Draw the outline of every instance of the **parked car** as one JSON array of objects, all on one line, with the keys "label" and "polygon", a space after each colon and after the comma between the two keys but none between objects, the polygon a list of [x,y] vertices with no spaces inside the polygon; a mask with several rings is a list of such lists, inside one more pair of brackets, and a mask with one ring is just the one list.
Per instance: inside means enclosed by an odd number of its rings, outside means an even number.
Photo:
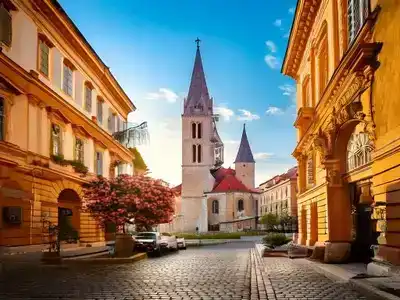
[{"label": "parked car", "polygon": [[162,233],[161,236],[161,241],[167,244],[167,248],[171,251],[175,251],[179,250],[179,249],[176,236],[171,236],[170,234],[166,233]]},{"label": "parked car", "polygon": [[162,252],[168,249],[168,242],[162,239],[160,233],[156,232],[142,232],[134,236],[135,242],[135,250],[138,251],[144,251],[151,254],[155,254],[157,256],[161,256]]},{"label": "parked car", "polygon": [[181,249],[186,250],[186,243],[184,238],[177,238],[178,249]]}]

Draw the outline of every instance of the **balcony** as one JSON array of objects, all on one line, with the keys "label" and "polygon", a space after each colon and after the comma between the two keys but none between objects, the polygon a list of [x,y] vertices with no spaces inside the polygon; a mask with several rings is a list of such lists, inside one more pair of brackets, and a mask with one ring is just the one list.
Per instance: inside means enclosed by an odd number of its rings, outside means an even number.
[{"label": "balcony", "polygon": [[138,125],[133,123],[127,123],[127,129],[126,129],[122,131],[115,132],[113,135],[114,139],[118,141],[120,143],[127,148],[134,148],[137,146],[141,145],[146,144],[149,139],[149,135],[148,131],[147,122],[142,122],[142,123]]},{"label": "balcony", "polygon": [[299,136],[300,140],[311,124],[313,120],[315,109],[311,107],[301,107],[298,111],[297,117],[295,121],[294,125],[299,131]]}]

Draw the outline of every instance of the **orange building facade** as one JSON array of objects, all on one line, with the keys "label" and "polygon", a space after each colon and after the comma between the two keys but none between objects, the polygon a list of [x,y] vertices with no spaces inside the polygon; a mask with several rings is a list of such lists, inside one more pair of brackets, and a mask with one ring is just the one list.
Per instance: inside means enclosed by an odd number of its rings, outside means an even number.
[{"label": "orange building facade", "polygon": [[400,51],[398,44],[400,36],[400,3],[395,0],[299,0],[297,6],[282,72],[295,80],[297,87],[297,118],[294,125],[297,129],[297,145],[293,153],[298,162],[298,200],[299,234],[297,243],[315,247],[315,254],[327,262],[360,261],[368,263],[372,267],[382,262],[388,262],[394,265],[400,264],[400,227],[398,221],[400,214],[400,119],[397,115],[400,103],[397,87],[400,83],[400,63],[397,58]]},{"label": "orange building facade", "polygon": [[83,208],[82,185],[98,175],[109,177],[124,173],[134,174],[133,160],[135,155],[116,137],[127,130],[127,115],[136,109],[111,73],[56,1],[44,0],[0,0],[0,23],[3,27],[0,33],[0,238],[0,246],[14,246],[42,244],[47,242],[47,227],[49,223],[57,225],[67,217],[83,244],[104,241],[104,232]]}]

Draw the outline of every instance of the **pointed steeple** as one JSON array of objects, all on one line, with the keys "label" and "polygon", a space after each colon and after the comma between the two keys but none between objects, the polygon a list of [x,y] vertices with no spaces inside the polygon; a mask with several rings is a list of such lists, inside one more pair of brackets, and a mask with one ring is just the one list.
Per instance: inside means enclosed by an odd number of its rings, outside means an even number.
[{"label": "pointed steeple", "polygon": [[199,115],[205,115],[212,114],[212,100],[210,98],[207,86],[203,67],[202,60],[200,52],[199,39],[196,40],[197,46],[196,55],[191,80],[190,86],[187,98],[185,99],[184,110],[184,115],[190,115],[194,114]]},{"label": "pointed steeple", "polygon": [[245,124],[244,123],[243,130],[241,140],[241,141],[235,162],[236,163],[255,163],[251,149],[248,140],[246,132]]}]

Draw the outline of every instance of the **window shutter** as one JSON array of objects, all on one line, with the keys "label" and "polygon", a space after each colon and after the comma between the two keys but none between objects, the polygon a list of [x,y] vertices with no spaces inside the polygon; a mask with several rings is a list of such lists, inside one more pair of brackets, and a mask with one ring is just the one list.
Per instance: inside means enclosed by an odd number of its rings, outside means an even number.
[{"label": "window shutter", "polygon": [[5,45],[9,47],[11,46],[12,38],[12,19],[11,15],[1,2],[0,4],[0,42],[4,43]]}]

